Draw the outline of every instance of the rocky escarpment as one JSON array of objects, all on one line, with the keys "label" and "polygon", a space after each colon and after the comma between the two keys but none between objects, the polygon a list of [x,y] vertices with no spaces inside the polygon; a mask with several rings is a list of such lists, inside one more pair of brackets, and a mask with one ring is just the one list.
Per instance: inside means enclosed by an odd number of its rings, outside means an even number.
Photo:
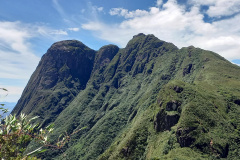
[{"label": "rocky escarpment", "polygon": [[72,41],[64,41],[58,42],[52,45],[49,49],[46,54],[44,54],[39,64],[28,83],[21,97],[16,106],[12,112],[18,115],[22,112],[26,114],[34,115],[38,115],[42,120],[42,125],[44,126],[55,120],[55,119],[69,104],[76,96],[79,92],[79,91],[84,89],[90,77],[93,68],[95,55],[95,51],[90,49],[79,41]]},{"label": "rocky escarpment", "polygon": [[156,115],[156,119],[154,123],[155,130],[158,132],[161,131],[170,130],[172,126],[173,126],[178,123],[179,118],[180,118],[179,114],[169,115],[163,110],[162,110]]},{"label": "rocky escarpment", "polygon": [[[173,44],[160,40],[153,35],[138,34],[131,39],[125,48],[120,49],[114,45],[104,46],[97,51],[91,50],[80,42],[76,41],[64,41],[55,43],[43,57],[36,70],[32,76],[22,96],[13,112],[18,114],[22,111],[32,115],[40,115],[44,126],[53,121],[56,127],[51,137],[53,141],[62,133],[76,133],[71,137],[71,141],[61,151],[55,150],[49,150],[41,154],[41,159],[82,159],[86,160],[91,159],[175,159],[192,159],[197,158],[201,159],[212,158],[224,158],[233,159],[239,158],[239,139],[240,121],[239,117],[240,111],[239,104],[240,91],[235,88],[240,88],[240,69],[215,53],[190,46],[179,49]],[[83,127],[87,127],[80,132],[76,132]],[[209,145],[212,140],[213,144]]]}]

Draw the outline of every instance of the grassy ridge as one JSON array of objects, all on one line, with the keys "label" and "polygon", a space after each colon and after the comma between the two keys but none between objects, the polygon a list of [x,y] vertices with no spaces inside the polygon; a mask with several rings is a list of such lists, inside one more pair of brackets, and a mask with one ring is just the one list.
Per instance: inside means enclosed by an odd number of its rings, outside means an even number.
[{"label": "grassy ridge", "polygon": [[[114,159],[214,159],[218,158],[239,159],[240,120],[238,116],[240,112],[240,67],[232,64],[220,56],[212,52],[203,50],[192,46],[180,49],[170,43],[162,41],[151,35],[140,34],[133,37],[124,49],[120,49],[113,45],[104,46],[93,55],[94,59],[91,74],[84,89],[80,90],[67,107],[55,116],[55,132],[52,136],[53,141],[61,133],[66,132],[71,133],[85,126],[88,128],[74,135],[69,143],[61,152],[49,150],[41,155],[46,159]],[[61,70],[65,71],[69,68],[63,66]],[[57,102],[55,108],[60,107]]]},{"label": "grassy ridge", "polygon": [[[235,89],[234,95],[239,98],[239,92],[236,91],[234,86],[239,85],[238,77],[239,67],[234,66],[221,57],[211,52],[192,47],[184,48],[178,51],[175,46],[160,41],[154,44],[162,44],[158,49],[153,50],[152,41],[159,41],[152,37],[139,36],[131,40],[125,49],[120,50],[109,64],[104,72],[104,76],[105,80],[96,91],[96,95],[92,99],[90,103],[72,103],[67,110],[72,108],[72,114],[77,106],[85,109],[84,113],[80,119],[86,119],[80,124],[87,124],[94,122],[94,127],[90,126],[89,130],[69,149],[65,153],[69,155],[80,155],[75,158],[86,159],[95,159],[98,155],[102,154],[99,159],[151,159],[172,158],[192,159],[196,157],[206,159],[210,157],[224,157],[228,156],[236,157],[237,149],[238,144],[234,141],[229,144],[231,137],[238,137],[237,133],[231,133],[234,129],[230,119],[225,119],[231,115],[236,115],[240,111],[228,112],[226,108],[228,101],[236,108],[238,107],[232,101],[224,99],[224,95],[219,94],[219,87],[230,93]],[[154,123],[156,116],[166,105],[170,101],[177,101],[181,102],[180,111],[166,111],[168,116],[178,114],[180,118],[174,129],[157,132],[154,128]],[[182,130],[186,132],[188,128],[193,129],[186,135],[180,135],[184,138],[190,134],[194,140],[184,148],[181,148],[180,141],[176,134]],[[175,94],[174,90],[168,88],[176,82],[180,87],[184,85],[184,90],[182,94]],[[160,109],[158,104],[156,104],[158,97],[163,97],[164,102]],[[101,96],[107,85],[109,88],[105,96]],[[77,99],[83,101],[84,97],[81,93]],[[213,149],[209,146],[211,139],[214,141]],[[89,86],[88,95],[92,91],[94,87]],[[154,39],[146,44],[146,41],[152,38]],[[225,86],[226,81],[232,85]],[[214,105],[220,105],[217,110]],[[239,118],[235,117],[235,121],[239,121]],[[229,146],[235,146],[232,150]],[[207,133],[202,133],[202,129]],[[182,154],[177,154],[179,150]],[[232,77],[229,82],[230,75]],[[161,87],[166,84],[164,88]]]},{"label": "grassy ridge", "polygon": [[[207,90],[196,84],[190,84],[179,81],[171,81],[161,89],[157,102],[147,108],[147,110],[133,120],[130,127],[120,136],[115,141],[104,154],[100,156],[100,159],[209,159],[222,158],[239,159],[239,130],[236,126],[239,122],[239,118],[236,117],[240,112],[239,106],[231,102],[231,111],[227,111],[227,103],[222,96],[218,94],[217,90]],[[156,116],[162,109],[169,115],[181,114],[180,118],[178,122],[168,130],[164,129],[160,131],[156,131],[154,128],[154,121],[156,120]],[[177,111],[166,111],[166,107],[169,102],[180,102],[181,104]],[[183,88],[182,93],[178,93],[173,89],[177,86]],[[235,120],[233,120],[231,115],[235,115]],[[211,140],[213,143],[212,147],[210,144]]]}]

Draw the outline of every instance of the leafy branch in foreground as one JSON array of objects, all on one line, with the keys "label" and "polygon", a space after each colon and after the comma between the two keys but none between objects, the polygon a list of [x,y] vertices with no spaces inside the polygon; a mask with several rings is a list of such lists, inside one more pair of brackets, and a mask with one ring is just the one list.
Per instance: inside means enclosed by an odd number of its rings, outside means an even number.
[{"label": "leafy branch in foreground", "polygon": [[15,115],[10,115],[3,119],[0,125],[0,158],[5,159],[19,159],[26,158],[43,150],[40,148],[34,152],[29,153],[25,154],[24,153],[29,143],[33,140],[43,145],[47,144],[48,139],[47,135],[53,131],[53,130],[52,126],[47,126],[45,130],[41,129],[39,131],[38,125],[33,125],[32,126],[31,121],[39,117],[34,117],[29,120],[27,120],[27,116],[23,114],[21,114],[18,120]]},{"label": "leafy branch in foreground", "polygon": [[[3,118],[3,115],[8,112],[8,109],[4,107],[6,104],[0,104],[0,160],[12,160],[10,159],[18,160],[27,160],[31,159],[33,160],[38,158],[34,157],[31,157],[39,153],[46,151],[47,150],[43,148],[49,148],[60,149],[64,147],[66,143],[67,143],[71,140],[71,136],[85,128],[82,128],[74,132],[70,135],[66,132],[60,135],[57,142],[55,144],[51,144],[49,140],[49,134],[53,132],[53,124],[51,124],[44,129],[40,128],[38,124],[33,124],[32,121],[38,118],[38,115],[28,120],[25,114],[21,113],[17,119],[16,115],[10,115]],[[37,149],[33,149],[27,145],[32,141],[36,142],[41,145]],[[4,88],[0,88],[3,92],[8,92],[8,90]],[[26,151],[26,149],[30,150],[32,151]]]},{"label": "leafy branch in foreground", "polygon": [[[0,103],[0,112],[3,112],[0,114],[0,118],[2,118],[4,114],[8,112],[8,109],[3,107],[6,105],[2,103]],[[8,90],[4,88],[0,88],[0,90],[7,92],[8,92]],[[8,94],[5,95],[5,96],[6,97]]]},{"label": "leafy branch in foreground", "polygon": [[[83,128],[77,131],[76,131],[69,135],[67,133],[60,135],[58,140],[54,146],[54,144],[50,144],[48,135],[53,132],[53,124],[52,124],[48,126],[44,129],[40,129],[38,125],[36,123],[35,125],[31,124],[32,120],[38,118],[37,116],[32,118],[29,120],[27,120],[27,116],[23,114],[21,114],[18,120],[15,115],[10,115],[3,119],[0,125],[0,158],[3,159],[28,159],[32,156],[45,151],[44,147],[51,147],[57,149],[61,149],[66,143],[70,141],[70,137],[78,132],[83,129]],[[28,146],[28,144],[32,141],[34,141],[41,145],[40,146],[40,147],[31,151],[28,153],[25,152]]]}]

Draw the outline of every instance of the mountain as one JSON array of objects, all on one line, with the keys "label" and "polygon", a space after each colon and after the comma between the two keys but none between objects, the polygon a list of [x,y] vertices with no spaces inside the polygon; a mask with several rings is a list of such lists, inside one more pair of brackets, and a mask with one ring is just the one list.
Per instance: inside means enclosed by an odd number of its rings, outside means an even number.
[{"label": "mountain", "polygon": [[56,150],[49,150],[40,156],[44,159],[81,159],[85,160],[96,159],[104,160],[109,159],[113,160],[120,159],[147,159],[151,160],[164,159],[240,159],[240,71],[240,67],[231,63],[215,53],[191,46],[179,49],[173,44],[160,40],[153,35],[145,35],[141,33],[131,38],[126,47],[121,49],[114,45],[103,46],[99,51],[94,51],[78,41],[63,41],[53,44],[43,57],[28,83],[21,97],[12,113],[24,112],[31,116],[40,115],[40,122],[43,127],[53,122],[56,128],[50,139],[56,140],[59,134],[66,132],[70,134],[83,127],[87,128],[73,135],[70,141],[62,151]]},{"label": "mountain", "polygon": [[83,44],[77,41],[64,41],[53,44],[47,52],[42,58],[37,68],[31,77],[21,97],[13,111],[15,113],[18,115],[22,112],[31,116],[40,116],[43,126],[50,123],[54,121],[58,115],[62,112],[76,96],[79,92],[85,88],[93,67],[95,52]]}]

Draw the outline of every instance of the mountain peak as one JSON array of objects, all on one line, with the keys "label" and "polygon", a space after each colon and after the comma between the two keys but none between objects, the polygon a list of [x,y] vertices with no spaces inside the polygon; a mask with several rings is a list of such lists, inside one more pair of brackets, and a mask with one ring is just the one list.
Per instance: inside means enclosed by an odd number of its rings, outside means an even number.
[{"label": "mountain peak", "polygon": [[68,52],[70,52],[77,49],[77,48],[84,49],[91,49],[89,48],[84,44],[81,42],[77,40],[62,40],[64,41],[55,42],[49,49],[49,51],[53,52],[60,51],[65,52],[63,51]]},{"label": "mountain peak", "polygon": [[143,36],[147,36],[143,33],[139,33],[139,34],[133,36],[133,38]]},{"label": "mountain peak", "polygon": [[61,41],[60,41],[53,43],[51,47],[49,48],[54,47],[56,47],[68,45],[76,46],[80,46],[85,45],[83,43],[77,40],[63,40]]},{"label": "mountain peak", "polygon": [[162,46],[167,50],[178,50],[178,49],[174,44],[163,41],[158,38],[152,34],[144,35],[146,34],[140,33],[136,35],[127,43],[126,49],[131,51],[137,49],[137,50],[141,50],[143,48],[147,49],[151,49],[158,48]]}]

